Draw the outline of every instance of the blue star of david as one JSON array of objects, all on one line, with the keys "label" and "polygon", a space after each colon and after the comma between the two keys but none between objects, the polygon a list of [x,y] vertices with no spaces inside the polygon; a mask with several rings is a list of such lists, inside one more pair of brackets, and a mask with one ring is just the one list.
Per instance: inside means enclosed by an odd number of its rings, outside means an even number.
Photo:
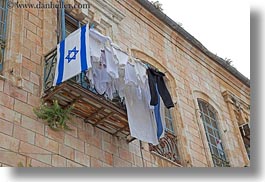
[{"label": "blue star of david", "polygon": [[77,48],[75,46],[72,50],[68,50],[68,54],[65,59],[69,60],[68,61],[68,63],[69,63],[74,60],[76,60],[76,57],[79,51],[80,50],[75,49]]}]

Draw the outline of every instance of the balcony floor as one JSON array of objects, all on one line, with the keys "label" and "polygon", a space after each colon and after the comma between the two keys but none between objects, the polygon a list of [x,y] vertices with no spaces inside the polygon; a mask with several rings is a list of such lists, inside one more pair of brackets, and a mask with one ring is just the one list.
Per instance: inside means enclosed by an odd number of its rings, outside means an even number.
[{"label": "balcony floor", "polygon": [[128,142],[132,141],[134,139],[130,135],[129,127],[127,119],[127,115],[125,110],[108,100],[103,96],[98,95],[89,90],[85,89],[80,85],[72,81],[68,81],[63,83],[58,87],[52,88],[46,91],[43,97],[44,102],[52,103],[53,100],[57,100],[60,105],[65,108],[73,104],[75,106],[72,112],[75,115],[83,119],[85,123],[89,123],[98,128],[114,136],[126,138]]}]

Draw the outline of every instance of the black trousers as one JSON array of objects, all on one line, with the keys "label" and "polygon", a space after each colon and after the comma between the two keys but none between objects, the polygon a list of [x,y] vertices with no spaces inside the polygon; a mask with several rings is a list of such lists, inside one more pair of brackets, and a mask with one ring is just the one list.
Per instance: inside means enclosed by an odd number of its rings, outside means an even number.
[{"label": "black trousers", "polygon": [[[175,106],[172,100],[171,96],[167,88],[163,78],[166,75],[163,73],[158,71],[151,68],[148,68],[147,71],[149,87],[150,87],[151,98],[150,105],[155,106],[158,104],[158,99],[160,94],[165,105],[168,109]],[[158,93],[157,92],[156,89],[156,84],[158,89]]]}]

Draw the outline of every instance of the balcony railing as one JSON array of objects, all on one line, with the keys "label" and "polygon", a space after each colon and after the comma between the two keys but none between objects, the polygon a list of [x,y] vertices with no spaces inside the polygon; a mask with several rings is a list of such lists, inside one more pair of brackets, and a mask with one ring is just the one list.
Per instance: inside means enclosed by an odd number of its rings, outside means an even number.
[{"label": "balcony railing", "polygon": [[230,163],[227,161],[214,154],[212,154],[212,157],[215,167],[230,167]]},{"label": "balcony railing", "polygon": [[165,136],[159,140],[159,145],[155,145],[157,146],[151,144],[149,145],[150,147],[150,151],[153,152],[157,153],[157,154],[166,158],[171,161],[180,165],[181,165],[179,153],[177,144],[177,140],[176,136],[172,134],[172,133],[167,131],[166,133],[165,131]]},{"label": "balcony railing", "polygon": [[58,86],[53,87],[53,82],[55,74],[56,65],[57,59],[57,53],[56,49],[54,49],[45,56],[44,81],[44,93],[43,98],[45,102],[52,103],[53,100],[58,100],[58,103],[63,107],[67,107],[70,105],[74,104],[73,114],[84,119],[84,122],[92,124],[95,127],[97,127],[113,135],[121,137],[125,137],[129,140],[131,140],[127,118],[126,110],[123,99],[122,99],[117,95],[112,101],[104,96],[98,94],[94,88],[92,88],[86,78],[85,74],[83,73],[65,82]]}]

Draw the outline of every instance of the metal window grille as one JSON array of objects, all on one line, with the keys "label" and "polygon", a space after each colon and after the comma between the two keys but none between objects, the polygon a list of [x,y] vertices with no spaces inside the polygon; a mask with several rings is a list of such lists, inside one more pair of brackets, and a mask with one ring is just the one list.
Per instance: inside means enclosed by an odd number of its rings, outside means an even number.
[{"label": "metal window grille", "polygon": [[201,119],[202,119],[208,143],[212,156],[215,167],[228,167],[229,165],[229,163],[227,162],[225,153],[223,148],[222,141],[219,145],[218,142],[222,140],[220,140],[220,134],[217,123],[217,111],[211,105],[206,102],[202,100],[198,100],[201,115]]}]

